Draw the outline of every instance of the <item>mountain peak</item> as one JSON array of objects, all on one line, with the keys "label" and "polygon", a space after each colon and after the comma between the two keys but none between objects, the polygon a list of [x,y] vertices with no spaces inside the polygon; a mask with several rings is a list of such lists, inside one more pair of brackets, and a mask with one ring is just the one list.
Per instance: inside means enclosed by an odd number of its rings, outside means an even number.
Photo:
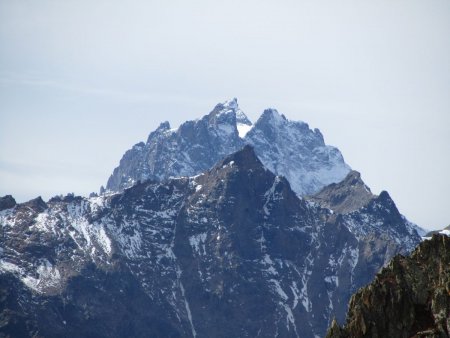
[{"label": "mountain peak", "polygon": [[160,124],[157,129],[157,130],[161,131],[165,131],[170,129],[171,127],[169,122],[167,121],[165,121],[161,123]]},{"label": "mountain peak", "polygon": [[221,104],[223,105],[223,106],[231,109],[235,109],[235,110],[239,109],[237,98],[233,98],[233,99],[228,100]]},{"label": "mountain peak", "polygon": [[265,109],[260,118],[261,121],[270,121],[273,123],[277,124],[277,125],[286,123],[288,121],[284,115],[279,113],[276,109],[272,108],[267,108],[269,109]]},{"label": "mountain peak", "polygon": [[290,121],[275,109],[269,108],[264,111],[245,138],[246,142],[254,146],[259,157],[266,167],[273,172],[285,176],[290,183],[293,190],[300,195],[306,195],[313,194],[329,184],[339,182],[348,174],[350,168],[345,162],[339,150],[324,143],[323,137],[318,130],[312,131],[306,123],[299,121]]},{"label": "mountain peak", "polygon": [[48,206],[42,198],[43,197],[39,196],[26,202],[19,204],[22,206],[24,206],[32,209],[39,212],[44,210],[48,208]]},{"label": "mountain peak", "polygon": [[221,162],[219,166],[221,167],[232,164],[237,166],[239,168],[247,169],[262,168],[263,165],[255,153],[254,148],[250,145],[245,145],[242,149],[228,156]]},{"label": "mountain peak", "polygon": [[167,121],[165,121],[161,123],[160,124],[156,130],[152,131],[149,135],[147,139],[147,143],[151,143],[152,141],[155,137],[158,138],[158,137],[171,129],[170,123]]},{"label": "mountain peak", "polygon": [[211,116],[214,115],[218,115],[226,113],[232,113],[236,114],[236,111],[240,110],[238,103],[236,98],[220,103],[217,104],[209,115]]},{"label": "mountain peak", "polygon": [[362,180],[359,172],[352,170],[347,175],[340,183],[333,183],[325,187],[317,193],[308,198],[316,202],[323,207],[328,208],[337,213],[348,213],[359,209],[367,204],[376,197],[365,184]]},{"label": "mountain peak", "polygon": [[391,205],[395,205],[395,204],[391,197],[387,191],[383,190],[378,197],[378,201],[379,201],[384,204]]},{"label": "mountain peak", "polygon": [[248,125],[252,125],[251,121],[248,118],[245,114],[240,108],[238,104],[237,98],[233,98],[233,99],[225,101],[226,102],[219,103],[215,106],[213,110],[209,115],[210,116],[214,116],[224,114],[231,114],[235,116],[236,122],[237,123]]}]

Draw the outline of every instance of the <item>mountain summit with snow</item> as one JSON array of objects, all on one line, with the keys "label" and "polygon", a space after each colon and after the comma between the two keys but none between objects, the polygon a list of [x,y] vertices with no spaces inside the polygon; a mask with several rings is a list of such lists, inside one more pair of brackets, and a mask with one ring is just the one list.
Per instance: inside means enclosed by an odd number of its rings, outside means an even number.
[{"label": "mountain summit with snow", "polygon": [[238,106],[237,98],[216,105],[210,113],[197,120],[184,122],[178,129],[171,129],[168,122],[163,123],[149,135],[146,143],[138,143],[125,153],[118,166],[113,172],[106,185],[108,191],[117,192],[133,185],[138,181],[144,181],[148,179],[163,180],[169,177],[179,177],[196,175],[208,169],[216,162],[225,156],[240,149],[246,144],[251,144],[264,165],[276,174],[285,176],[296,193],[300,195],[313,194],[328,184],[340,182],[352,170],[345,162],[339,150],[325,144],[323,137],[318,129],[311,130],[307,123],[291,121],[273,109],[266,109],[254,125]]}]

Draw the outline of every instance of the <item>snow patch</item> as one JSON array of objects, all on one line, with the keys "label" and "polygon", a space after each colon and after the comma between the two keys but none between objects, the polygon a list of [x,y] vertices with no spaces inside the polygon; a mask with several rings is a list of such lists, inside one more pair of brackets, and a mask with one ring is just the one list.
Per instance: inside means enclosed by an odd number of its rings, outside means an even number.
[{"label": "snow patch", "polygon": [[300,299],[300,295],[299,297],[300,291],[298,289],[297,283],[294,281],[293,281],[291,286],[290,287],[294,297],[292,309],[295,309],[298,304],[298,300]]},{"label": "snow patch", "polygon": [[275,279],[271,279],[268,281],[272,283],[274,287],[273,289],[280,297],[282,299],[285,301],[289,298],[282,288],[279,281]]},{"label": "snow patch", "polygon": [[22,269],[18,266],[12,263],[2,260],[0,260],[0,271],[16,273],[22,273]]},{"label": "snow patch", "polygon": [[202,233],[200,234],[199,234],[189,237],[189,242],[191,246],[195,251],[196,253],[201,254],[206,254],[206,252],[205,243],[207,235],[206,233]]},{"label": "snow patch", "polygon": [[180,288],[184,301],[186,310],[190,324],[193,336],[195,338],[197,334],[194,326],[191,312],[189,304],[185,295],[185,290],[183,285],[181,281],[179,281],[179,284]]},{"label": "snow patch", "polygon": [[247,134],[252,128],[254,126],[240,123],[237,123],[236,128],[237,126],[238,133],[240,138],[244,138]]}]

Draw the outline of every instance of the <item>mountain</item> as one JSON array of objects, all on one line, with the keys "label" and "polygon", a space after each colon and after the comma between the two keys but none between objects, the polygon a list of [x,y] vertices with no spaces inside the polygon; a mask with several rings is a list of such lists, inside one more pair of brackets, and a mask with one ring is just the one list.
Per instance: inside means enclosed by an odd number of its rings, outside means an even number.
[{"label": "mountain", "polygon": [[[339,213],[323,207],[316,201],[298,197],[286,178],[273,173],[265,167],[252,146],[247,146],[221,160],[197,176],[140,181],[120,192],[89,198],[75,196],[55,197],[46,202],[39,198],[20,204],[9,202],[0,213],[1,236],[0,283],[0,332],[7,336],[133,337],[312,337],[323,336],[333,317],[343,322],[351,294],[364,285],[397,253],[407,254],[421,239],[410,223],[402,217],[387,193],[371,196],[367,203],[352,206],[348,213]],[[352,171],[342,184],[332,186],[342,192],[351,191],[355,175]],[[166,147],[166,132],[158,132],[162,147]],[[224,118],[217,112],[208,117],[215,120]],[[319,193],[322,203],[334,204]],[[189,124],[200,126],[199,121]]]},{"label": "mountain", "polygon": [[265,110],[254,126],[238,106],[237,100],[233,99],[224,103],[219,104],[207,115],[198,120],[185,122],[177,129],[171,129],[168,122],[163,123],[149,135],[146,143],[138,143],[125,153],[120,162],[119,166],[115,168],[106,185],[106,191],[119,192],[137,182],[151,179],[160,181],[172,177],[194,176],[211,168],[217,161],[249,144],[253,146],[262,163],[275,174],[285,176],[295,192],[300,195],[313,194],[325,186],[342,180],[350,171],[350,167],[345,163],[341,153],[337,148],[325,145],[323,137],[318,129],[311,130],[306,123],[290,121],[273,109]]},{"label": "mountain", "polygon": [[[394,202],[387,191],[382,191],[379,196],[372,194],[369,187],[363,182],[359,173],[355,171],[351,171],[344,180],[336,184],[331,184],[314,195],[304,197],[308,200],[330,210],[333,214],[332,218],[336,218],[337,221],[343,221],[350,230],[357,236],[365,237],[370,233],[375,235],[372,241],[376,242],[380,241],[386,243],[390,241],[394,238],[398,238],[419,235],[423,230],[415,224],[408,221],[398,210]],[[411,252],[415,247],[416,240],[403,243]]]},{"label": "mountain", "polygon": [[328,338],[364,337],[450,337],[450,237],[440,235],[433,235],[431,239],[423,241],[414,251],[410,257],[397,256],[379,273],[371,284],[358,291],[351,299],[345,327],[340,327],[335,320],[327,335]]}]

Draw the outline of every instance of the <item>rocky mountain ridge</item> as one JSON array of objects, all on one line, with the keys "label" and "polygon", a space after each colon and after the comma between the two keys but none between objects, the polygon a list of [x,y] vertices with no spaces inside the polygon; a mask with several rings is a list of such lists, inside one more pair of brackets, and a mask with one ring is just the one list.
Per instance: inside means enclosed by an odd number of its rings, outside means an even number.
[{"label": "rocky mountain ridge", "polygon": [[324,208],[330,209],[339,214],[346,214],[359,209],[365,206],[376,197],[365,184],[362,180],[359,172],[353,170],[340,182],[330,184],[315,194],[307,197],[310,200],[317,203]]},{"label": "rocky mountain ridge", "polygon": [[118,192],[138,182],[149,179],[162,180],[172,177],[194,176],[208,170],[215,163],[226,156],[240,149],[247,144],[252,145],[264,165],[274,173],[286,177],[294,190],[298,195],[314,194],[326,185],[339,182],[349,173],[350,167],[345,163],[341,153],[337,148],[325,145],[323,137],[318,129],[311,130],[306,123],[291,121],[274,109],[266,109],[256,123],[252,124],[239,107],[236,99],[219,104],[208,114],[197,120],[184,122],[178,129],[171,129],[168,122],[162,123],[154,132],[150,133],[146,143],[138,143],[125,153],[119,164],[107,182],[106,191]]},{"label": "rocky mountain ridge", "polygon": [[275,175],[262,165],[251,146],[245,148],[225,158],[204,173],[193,177],[173,178],[161,182],[149,180],[118,193],[89,198],[70,196],[54,198],[45,203],[41,198],[0,211],[1,239],[0,281],[2,285],[0,332],[11,334],[57,336],[63,332],[73,337],[86,336],[106,337],[127,334],[137,337],[144,336],[240,337],[253,336],[311,337],[322,336],[334,316],[343,320],[351,294],[367,282],[395,254],[409,252],[421,239],[398,212],[388,194],[380,194],[363,207],[348,214],[338,214],[322,208],[316,203],[299,198],[285,178]]}]

